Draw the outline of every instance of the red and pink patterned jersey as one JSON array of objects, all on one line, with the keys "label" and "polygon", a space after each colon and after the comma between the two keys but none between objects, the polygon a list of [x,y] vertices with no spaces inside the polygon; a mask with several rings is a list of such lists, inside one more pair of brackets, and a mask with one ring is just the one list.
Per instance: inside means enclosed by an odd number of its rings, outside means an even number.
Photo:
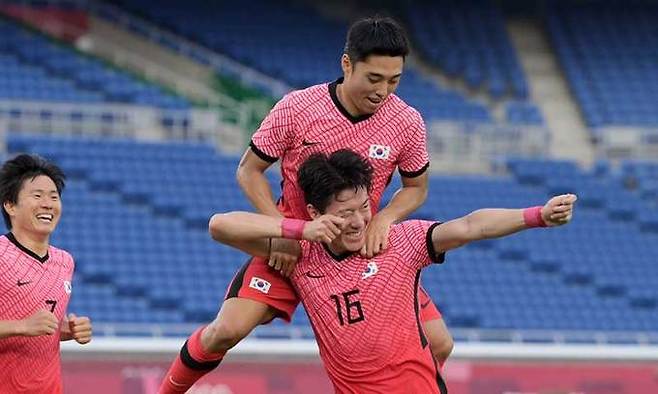
[{"label": "red and pink patterned jersey", "polygon": [[294,271],[291,281],[303,304],[314,331],[325,367],[337,393],[439,393],[442,382],[433,359],[419,319],[417,298],[421,268],[433,262],[442,263],[445,255],[436,253],[431,242],[431,232],[438,223],[419,220],[408,220],[391,227],[388,250],[370,259],[362,257],[357,253],[336,257],[324,244],[302,241],[302,256]]},{"label": "red and pink patterned jersey", "polygon": [[383,104],[373,115],[356,117],[351,116],[338,100],[335,87],[342,81],[338,80],[330,84],[323,84],[292,92],[279,101],[264,120],[256,133],[252,136],[251,148],[261,159],[271,162],[281,159],[281,172],[283,177],[282,194],[279,206],[285,216],[309,219],[302,192],[297,183],[297,171],[307,157],[316,152],[332,153],[337,150],[347,148],[369,158],[374,168],[371,202],[373,209],[377,209],[382,193],[389,182],[396,167],[403,176],[414,177],[423,174],[430,165],[427,151],[425,126],[420,114],[394,94],[389,95]]},{"label": "red and pink patterned jersey", "polygon": [[[72,289],[71,284],[74,267],[74,262],[70,254],[53,246],[49,247],[47,255],[41,258],[23,246],[10,233],[0,237],[0,320],[20,320],[30,316],[40,309],[52,311],[60,322],[64,318]],[[17,336],[0,339],[0,393],[49,393],[62,393],[60,363],[60,330],[52,335],[32,337]]]}]

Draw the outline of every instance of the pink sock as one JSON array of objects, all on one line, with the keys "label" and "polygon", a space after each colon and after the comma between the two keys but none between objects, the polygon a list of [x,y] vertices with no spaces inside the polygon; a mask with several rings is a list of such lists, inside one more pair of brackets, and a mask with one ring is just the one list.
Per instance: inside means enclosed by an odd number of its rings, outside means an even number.
[{"label": "pink sock", "polygon": [[202,377],[217,367],[225,354],[225,352],[212,353],[208,353],[203,350],[201,343],[201,334],[205,326],[197,329],[188,339],[172,364],[169,370],[165,375],[160,388],[159,394],[169,394],[184,393],[195,383]]}]

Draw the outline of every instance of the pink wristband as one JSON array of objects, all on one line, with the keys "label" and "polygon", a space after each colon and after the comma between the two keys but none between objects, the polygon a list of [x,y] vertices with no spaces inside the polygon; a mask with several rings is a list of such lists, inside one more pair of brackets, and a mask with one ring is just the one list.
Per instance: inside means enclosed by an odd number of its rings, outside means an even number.
[{"label": "pink wristband", "polygon": [[523,214],[525,224],[529,227],[548,227],[542,217],[541,211],[542,207],[540,206],[534,206],[536,207],[531,207],[524,209]]},{"label": "pink wristband", "polygon": [[303,237],[303,231],[307,221],[296,219],[284,218],[281,223],[282,238],[301,240]]}]

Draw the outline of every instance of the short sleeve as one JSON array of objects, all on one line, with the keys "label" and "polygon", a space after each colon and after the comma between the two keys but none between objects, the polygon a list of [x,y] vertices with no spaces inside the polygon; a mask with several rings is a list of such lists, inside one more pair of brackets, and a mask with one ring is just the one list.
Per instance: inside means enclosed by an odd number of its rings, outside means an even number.
[{"label": "short sleeve", "polygon": [[296,131],[295,114],[293,102],[294,100],[294,92],[285,96],[276,104],[265,118],[258,129],[252,137],[250,145],[251,150],[264,161],[273,162],[277,161],[292,145],[294,141]]},{"label": "short sleeve", "polygon": [[407,139],[405,143],[404,150],[399,154],[398,168],[401,176],[412,178],[422,175],[429,167],[429,155],[427,149],[427,140],[425,124],[420,114],[413,109],[413,115],[410,124],[407,129]]},{"label": "short sleeve", "polygon": [[389,242],[389,247],[396,248],[403,256],[407,262],[415,268],[419,269],[434,263],[440,264],[444,262],[445,257],[445,253],[437,253],[432,242],[432,233],[434,229],[440,222],[421,220],[407,220],[393,226],[391,230]]}]

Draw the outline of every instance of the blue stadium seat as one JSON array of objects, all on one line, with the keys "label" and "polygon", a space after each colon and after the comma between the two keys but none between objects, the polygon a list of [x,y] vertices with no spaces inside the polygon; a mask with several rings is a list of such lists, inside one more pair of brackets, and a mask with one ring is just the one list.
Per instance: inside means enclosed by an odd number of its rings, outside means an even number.
[{"label": "blue stadium seat", "polygon": [[[535,205],[557,191],[594,192],[600,187],[602,198],[579,207],[574,222],[558,231],[534,230],[500,240],[475,243],[447,254],[446,263],[426,269],[421,282],[441,309],[449,327],[503,329],[657,331],[658,269],[654,261],[658,240],[653,219],[657,209],[639,195],[639,189],[628,189],[615,171],[588,172],[567,161],[509,159],[509,177],[454,176],[431,176],[429,198],[416,217],[444,221],[487,206],[520,207]],[[8,142],[11,151],[49,152],[66,171],[84,168],[83,177],[69,180],[63,199],[66,207],[53,243],[71,251],[77,262],[71,311],[92,315],[97,321],[167,323],[196,322],[212,320],[233,275],[247,259],[246,255],[211,241],[207,234],[207,221],[212,212],[236,209],[250,209],[232,175],[239,158],[217,155],[210,146],[199,144],[164,144],[10,134]],[[620,173],[655,180],[655,165],[629,161]],[[308,329],[308,319],[300,308],[295,315],[293,326]],[[396,176],[382,199],[385,204],[401,182]],[[105,177],[117,180],[112,190],[97,187]],[[620,206],[629,214],[621,219]],[[279,177],[270,174],[274,186]]]}]

